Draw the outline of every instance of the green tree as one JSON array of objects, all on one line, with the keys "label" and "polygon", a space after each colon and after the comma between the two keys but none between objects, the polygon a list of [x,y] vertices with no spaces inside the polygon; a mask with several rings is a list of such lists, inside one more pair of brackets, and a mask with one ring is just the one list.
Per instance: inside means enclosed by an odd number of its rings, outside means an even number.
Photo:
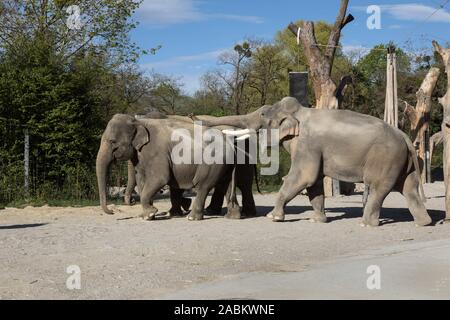
[{"label": "green tree", "polygon": [[[125,0],[121,1],[94,0],[84,1],[13,1],[7,0],[0,3],[0,92],[0,126],[2,130],[0,138],[0,202],[9,202],[23,198],[23,130],[28,129],[30,135],[31,155],[32,196],[44,198],[56,197],[90,198],[95,197],[94,162],[100,136],[111,114],[118,111],[124,112],[131,108],[143,94],[140,84],[145,80],[132,66],[142,51],[128,39],[128,32],[136,25],[130,18],[140,1]],[[66,25],[67,19],[66,9],[73,4],[79,5],[82,13],[82,24],[80,29],[71,29]]]}]

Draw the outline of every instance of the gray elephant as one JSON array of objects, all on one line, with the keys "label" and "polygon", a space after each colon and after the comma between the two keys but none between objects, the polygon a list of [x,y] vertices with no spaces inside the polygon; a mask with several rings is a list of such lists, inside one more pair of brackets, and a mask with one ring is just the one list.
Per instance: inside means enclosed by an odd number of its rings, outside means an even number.
[{"label": "gray elephant", "polygon": [[409,138],[401,131],[388,125],[378,118],[345,110],[329,110],[305,108],[294,98],[287,97],[271,106],[265,106],[248,115],[223,117],[203,122],[206,126],[228,125],[255,130],[266,129],[279,129],[279,141],[271,141],[269,144],[282,143],[291,155],[291,166],[288,175],[284,178],[273,211],[267,215],[275,221],[285,220],[284,206],[306,187],[314,212],[313,221],[323,222],[327,220],[324,210],[323,176],[327,176],[348,182],[363,182],[370,187],[370,194],[364,210],[362,222],[362,226],[378,226],[381,206],[385,198],[391,190],[399,191],[405,196],[410,211],[417,225],[424,226],[432,222],[424,205],[425,197],[420,179],[420,175],[416,153]]},{"label": "gray elephant", "polygon": [[[203,220],[203,210],[206,197],[209,191],[225,177],[228,171],[235,166],[225,164],[227,159],[223,159],[223,164],[200,164],[188,163],[177,164],[172,161],[171,153],[175,143],[171,142],[172,133],[176,130],[183,129],[190,133],[192,138],[195,126],[190,122],[173,119],[146,119],[138,120],[128,115],[118,114],[112,118],[103,134],[96,165],[97,174],[101,205],[104,211],[109,214],[114,213],[106,206],[106,177],[109,166],[113,160],[124,161],[130,159],[137,172],[137,183],[139,187],[143,209],[142,217],[149,219],[154,219],[157,210],[153,205],[153,197],[164,185],[168,185],[173,189],[178,190],[196,188],[197,195],[194,201],[192,211],[188,216],[189,220]],[[195,145],[191,144],[191,154],[195,153],[193,149]]]},{"label": "gray elephant", "polygon": [[[183,190],[179,189],[171,188],[169,193],[170,197],[171,207],[169,211],[170,216],[183,216],[184,212],[188,211],[192,202],[190,198],[183,197]],[[131,160],[128,160],[127,173],[127,185],[125,190],[124,201],[125,205],[130,205],[134,204],[132,194],[137,184],[136,172],[135,171],[136,169]]]},{"label": "gray elephant", "polygon": [[[227,210],[225,217],[232,219],[239,219],[243,216],[248,217],[252,217],[256,216],[256,208],[252,190],[253,180],[256,179],[256,184],[259,191],[255,164],[250,164],[248,157],[246,155],[245,164],[237,164],[234,171],[229,169],[221,180],[214,188],[214,192],[209,205],[206,209],[207,214],[221,214],[224,198],[226,198]],[[182,197],[183,190],[170,189],[170,194],[172,207],[169,211],[171,215],[181,215],[183,208],[186,212],[190,205],[190,199]],[[193,123],[189,117],[173,115],[168,116],[156,111],[136,115],[135,119],[172,119],[189,123]],[[125,204],[131,204],[131,195],[136,185],[135,169],[130,160],[128,166],[128,181],[125,193]],[[236,198],[236,187],[241,190],[242,198],[242,212]],[[212,116],[200,116],[200,120],[216,119]],[[216,129],[234,129],[234,127],[226,126],[221,126]],[[245,153],[248,154],[248,147]]]}]

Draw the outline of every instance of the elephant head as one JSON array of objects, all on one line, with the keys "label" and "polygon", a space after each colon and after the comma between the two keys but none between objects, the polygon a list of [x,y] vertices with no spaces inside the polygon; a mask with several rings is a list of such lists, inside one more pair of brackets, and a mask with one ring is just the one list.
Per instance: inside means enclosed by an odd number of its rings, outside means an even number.
[{"label": "elephant head", "polygon": [[128,115],[116,114],[109,122],[101,138],[101,144],[97,155],[96,166],[96,170],[99,192],[101,206],[104,212],[108,214],[113,214],[113,211],[107,208],[106,197],[106,187],[108,170],[111,164],[114,160],[123,161],[129,160],[133,158],[136,152],[141,150],[143,146],[147,144],[150,140],[150,135],[147,129],[135,119]]},{"label": "elephant head", "polygon": [[[214,126],[227,125],[250,130],[257,132],[262,129],[279,129],[279,141],[269,141],[269,145],[273,145],[282,141],[299,135],[299,121],[295,114],[304,107],[294,98],[290,97],[286,97],[273,105],[266,105],[255,111],[246,115],[230,116],[220,117],[213,119],[203,120],[202,123],[207,126]],[[198,120],[194,115],[193,119]]]}]

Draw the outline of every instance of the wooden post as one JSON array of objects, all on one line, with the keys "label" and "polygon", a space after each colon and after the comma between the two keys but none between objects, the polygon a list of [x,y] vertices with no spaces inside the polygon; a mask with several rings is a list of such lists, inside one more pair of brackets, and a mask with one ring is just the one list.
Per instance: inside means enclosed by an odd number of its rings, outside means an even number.
[{"label": "wooden post", "polygon": [[441,131],[432,136],[430,139],[430,149],[429,154],[430,164],[431,164],[434,151],[434,148],[439,145],[443,142],[443,132]]},{"label": "wooden post", "polygon": [[415,108],[405,102],[406,106],[404,112],[410,121],[411,129],[414,141],[414,145],[418,148],[418,157],[421,170],[421,178],[423,183],[431,183],[431,168],[430,145],[429,122],[431,111],[431,97],[440,74],[439,68],[432,67],[428,72],[419,89],[416,93],[417,101]]},{"label": "wooden post", "polygon": [[[340,6],[336,20],[330,34],[326,48],[322,51],[317,43],[314,28],[314,23],[311,21],[303,21],[299,27],[291,22],[288,28],[299,40],[304,49],[304,53],[308,61],[310,74],[316,99],[315,107],[319,109],[337,109],[342,101],[342,95],[344,88],[339,88],[331,78],[331,73],[336,50],[339,44],[342,29],[355,18],[350,14],[346,15],[349,0],[341,0]],[[333,196],[333,182],[329,177],[325,177],[324,182],[324,191],[326,196]],[[337,181],[337,186],[334,188],[335,192],[339,192],[339,186]]]},{"label": "wooden post", "polygon": [[445,189],[445,202],[446,216],[445,220],[450,222],[450,148],[450,81],[450,48],[443,49],[436,41],[432,41],[433,45],[436,51],[441,57],[443,61],[447,75],[447,90],[445,95],[441,98],[439,98],[439,103],[443,106],[444,116],[443,115],[442,129],[444,144],[444,153],[443,158]]},{"label": "wooden post", "polygon": [[25,199],[28,200],[30,195],[29,190],[29,133],[28,129],[25,129],[24,132],[24,189]]},{"label": "wooden post", "polygon": [[387,62],[386,93],[385,104],[384,121],[394,127],[398,128],[398,110],[397,87],[397,67],[395,49],[394,45],[388,48]]}]

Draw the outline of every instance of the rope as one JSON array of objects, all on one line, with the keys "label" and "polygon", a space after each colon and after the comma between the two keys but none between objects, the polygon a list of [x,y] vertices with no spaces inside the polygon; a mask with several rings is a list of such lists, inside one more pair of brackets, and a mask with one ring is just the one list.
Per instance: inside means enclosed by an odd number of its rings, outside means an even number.
[{"label": "rope", "polygon": [[302,28],[298,27],[297,34],[297,45],[300,45],[300,39],[301,29]]}]

